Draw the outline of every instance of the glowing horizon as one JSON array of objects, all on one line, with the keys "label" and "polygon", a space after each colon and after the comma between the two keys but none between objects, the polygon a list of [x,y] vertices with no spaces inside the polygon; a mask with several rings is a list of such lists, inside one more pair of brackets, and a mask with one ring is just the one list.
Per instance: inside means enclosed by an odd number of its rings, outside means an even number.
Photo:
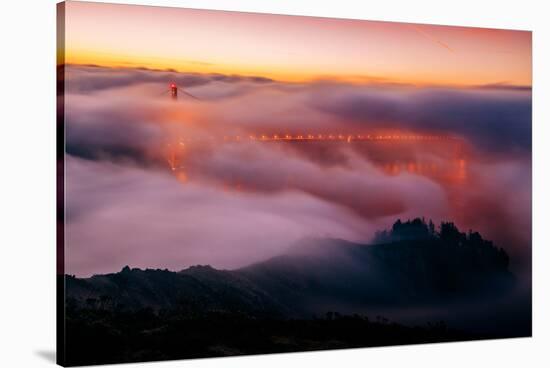
[{"label": "glowing horizon", "polygon": [[91,64],[110,67],[145,68],[186,72],[252,75],[290,82],[300,82],[321,79],[362,83],[399,83],[417,85],[473,86],[496,85],[532,86],[531,51],[531,32],[356,20],[260,14],[158,7],[78,2],[68,1],[66,5],[65,64]]}]

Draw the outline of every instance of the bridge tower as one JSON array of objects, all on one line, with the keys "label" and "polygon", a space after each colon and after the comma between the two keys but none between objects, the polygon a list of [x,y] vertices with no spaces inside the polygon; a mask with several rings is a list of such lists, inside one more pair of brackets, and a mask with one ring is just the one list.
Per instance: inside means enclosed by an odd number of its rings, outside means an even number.
[{"label": "bridge tower", "polygon": [[178,94],[178,88],[176,84],[175,83],[171,83],[170,86],[170,92],[172,99],[177,100]]}]

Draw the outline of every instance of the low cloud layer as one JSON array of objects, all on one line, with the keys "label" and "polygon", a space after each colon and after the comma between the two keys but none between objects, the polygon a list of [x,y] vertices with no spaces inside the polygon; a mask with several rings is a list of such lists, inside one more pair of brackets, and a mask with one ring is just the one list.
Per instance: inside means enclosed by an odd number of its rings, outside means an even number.
[{"label": "low cloud layer", "polygon": [[529,152],[531,145],[531,91],[498,88],[492,89],[487,88],[474,90],[427,89],[419,91],[407,88],[403,91],[390,90],[381,92],[375,88],[341,88],[341,90],[329,93],[313,100],[312,105],[337,117],[354,121],[359,125],[374,121],[390,127],[427,131],[439,131],[464,136],[481,149],[509,152],[519,150]]},{"label": "low cloud layer", "polygon": [[237,267],[278,254],[290,244],[304,236],[332,236],[360,239],[362,234],[372,231],[345,208],[300,192],[283,192],[269,196],[241,194],[193,184],[183,186],[168,173],[69,158],[67,164],[67,196],[70,200],[67,211],[67,272],[86,275],[117,270],[127,264],[138,267],[179,269],[196,264],[214,264],[219,267]]},{"label": "low cloud layer", "polygon": [[[198,263],[233,269],[280,253],[301,237],[327,235],[367,243],[375,232],[388,226],[398,218],[421,217],[454,221],[465,229],[477,230],[506,248],[520,267],[530,266],[531,90],[499,86],[471,89],[440,89],[382,85],[363,86],[324,82],[288,84],[257,77],[189,74],[161,71],[68,66],[66,78],[67,219],[66,272],[82,275],[115,271],[125,265],[179,269]],[[250,134],[361,134],[373,132],[461,136],[460,144],[445,141],[430,143],[308,143],[302,144],[253,142],[246,139]],[[199,98],[172,101],[165,92],[172,81]],[[225,142],[224,136],[243,136],[243,142]]]}]

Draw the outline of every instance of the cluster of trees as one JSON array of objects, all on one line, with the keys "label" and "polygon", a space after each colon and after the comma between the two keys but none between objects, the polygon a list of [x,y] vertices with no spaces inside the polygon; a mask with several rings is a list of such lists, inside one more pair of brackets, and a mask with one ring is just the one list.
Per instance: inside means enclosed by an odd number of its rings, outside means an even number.
[{"label": "cluster of trees", "polygon": [[403,222],[399,219],[393,224],[391,229],[376,232],[375,239],[375,243],[386,243],[403,240],[422,239],[437,237],[444,239],[464,240],[472,236],[481,238],[480,234],[476,232],[474,233],[470,231],[468,234],[462,233],[460,232],[453,222],[441,222],[439,227],[441,231],[437,231],[435,225],[431,219],[427,223],[424,218],[416,218],[414,219]]},{"label": "cluster of trees", "polygon": [[499,272],[508,273],[509,257],[505,250],[494,245],[492,241],[484,239],[479,232],[470,231],[466,233],[459,230],[453,222],[441,222],[437,231],[435,224],[430,220],[426,222],[424,218],[417,218],[405,221],[397,220],[390,230],[386,230],[376,233],[374,243],[382,247],[386,244],[406,244],[417,248],[422,246],[428,253],[432,264],[443,264],[448,271],[456,268],[458,273],[469,272]]},{"label": "cluster of trees", "polygon": [[375,235],[374,242],[378,244],[387,243],[404,240],[419,239],[426,239],[438,236],[438,233],[436,232],[434,223],[430,219],[427,224],[424,219],[417,218],[403,222],[399,219],[395,222],[390,230],[378,231]]}]

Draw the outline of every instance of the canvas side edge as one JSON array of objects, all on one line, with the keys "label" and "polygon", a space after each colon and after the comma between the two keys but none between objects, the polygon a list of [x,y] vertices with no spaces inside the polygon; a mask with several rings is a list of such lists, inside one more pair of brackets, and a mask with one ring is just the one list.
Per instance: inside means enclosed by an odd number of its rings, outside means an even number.
[{"label": "canvas side edge", "polygon": [[56,254],[56,359],[56,363],[62,366],[66,365],[65,311],[65,222],[65,50],[65,21],[66,11],[65,2],[56,3],[56,100]]}]

